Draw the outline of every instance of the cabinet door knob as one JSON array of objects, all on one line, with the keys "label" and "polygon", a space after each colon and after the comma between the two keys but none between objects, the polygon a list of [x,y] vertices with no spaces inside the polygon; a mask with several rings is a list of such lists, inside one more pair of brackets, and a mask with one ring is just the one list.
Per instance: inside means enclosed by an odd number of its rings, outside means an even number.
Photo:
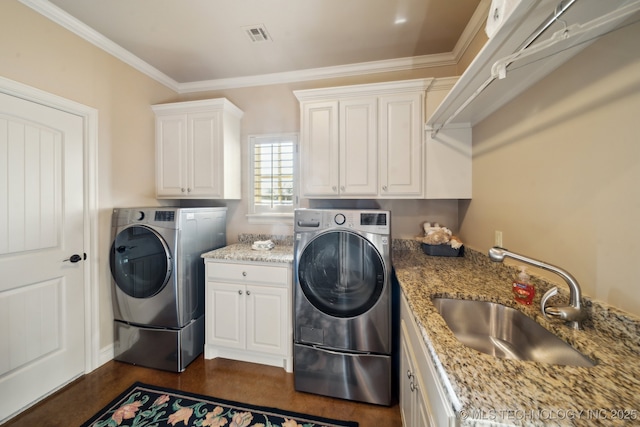
[{"label": "cabinet door knob", "polygon": [[187,192],[191,192],[191,188],[187,188]]},{"label": "cabinet door knob", "polygon": [[341,191],[345,191],[345,186],[341,186]]},{"label": "cabinet door knob", "polygon": [[387,191],[387,187],[385,184],[383,187],[382,185],[382,190],[385,191]]},{"label": "cabinet door knob", "polygon": [[238,290],[238,294],[241,295],[243,294],[242,290]]},{"label": "cabinet door knob", "polygon": [[418,389],[418,388],[413,381],[410,384],[410,388],[412,392],[416,392],[414,391]]},{"label": "cabinet door knob", "polygon": [[181,192],[184,193],[185,191],[185,189],[183,188],[181,188]]},{"label": "cabinet door knob", "polygon": [[337,192],[337,187],[336,186],[332,186],[332,190],[333,192]]},{"label": "cabinet door knob", "polygon": [[242,274],[243,277],[246,277],[247,276],[247,272],[245,271],[243,271]]},{"label": "cabinet door knob", "polygon": [[246,291],[248,292],[246,293],[248,296],[251,295],[250,291]]}]

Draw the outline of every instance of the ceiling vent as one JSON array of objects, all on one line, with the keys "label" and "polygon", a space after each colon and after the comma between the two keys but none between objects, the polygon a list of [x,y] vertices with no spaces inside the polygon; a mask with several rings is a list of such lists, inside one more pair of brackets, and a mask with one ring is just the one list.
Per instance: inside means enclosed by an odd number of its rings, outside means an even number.
[{"label": "ceiling vent", "polygon": [[249,37],[253,42],[262,42],[271,41],[271,38],[266,29],[265,25],[259,24],[261,25],[256,25],[252,26],[242,27]]}]

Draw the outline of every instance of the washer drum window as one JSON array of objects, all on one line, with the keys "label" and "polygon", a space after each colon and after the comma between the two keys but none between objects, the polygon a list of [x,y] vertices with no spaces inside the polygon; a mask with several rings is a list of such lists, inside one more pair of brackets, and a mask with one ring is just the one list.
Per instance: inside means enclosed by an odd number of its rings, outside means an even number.
[{"label": "washer drum window", "polygon": [[375,247],[360,235],[346,231],[333,231],[318,236],[308,244],[299,259],[298,276],[301,289],[311,304],[324,313],[337,317],[356,317],[370,310],[377,302],[384,288],[385,274],[382,259]]},{"label": "washer drum window", "polygon": [[160,235],[148,227],[139,225],[135,225],[127,228],[118,233],[111,248],[110,259],[110,266],[112,275],[117,286],[129,296],[137,298],[148,298],[154,296],[162,290],[168,281],[171,273],[171,254],[166,244]]}]

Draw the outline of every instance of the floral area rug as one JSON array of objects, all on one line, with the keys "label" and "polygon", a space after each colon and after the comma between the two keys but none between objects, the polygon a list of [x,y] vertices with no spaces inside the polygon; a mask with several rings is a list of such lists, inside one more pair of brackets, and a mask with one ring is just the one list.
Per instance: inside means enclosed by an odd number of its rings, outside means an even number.
[{"label": "floral area rug", "polygon": [[246,404],[175,390],[139,383],[134,384],[89,420],[81,427],[110,427],[114,426],[135,427],[191,426],[234,427],[357,427],[359,423],[335,420],[276,409]]}]

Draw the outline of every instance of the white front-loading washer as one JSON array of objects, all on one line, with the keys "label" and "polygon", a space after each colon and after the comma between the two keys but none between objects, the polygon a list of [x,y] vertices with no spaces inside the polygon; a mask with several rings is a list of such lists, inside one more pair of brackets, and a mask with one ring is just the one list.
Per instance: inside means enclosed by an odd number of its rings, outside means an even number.
[{"label": "white front-loading washer", "polygon": [[394,362],[392,332],[392,284],[390,211],[375,210],[296,209],[294,217],[294,381],[296,390],[377,404],[390,405],[394,398]]},{"label": "white front-loading washer", "polygon": [[112,243],[110,255],[110,267],[112,275],[112,291],[115,326],[115,360],[161,369],[180,372],[204,350],[204,265],[200,254],[226,245],[226,208],[156,208],[130,208],[114,209],[112,217]]}]

